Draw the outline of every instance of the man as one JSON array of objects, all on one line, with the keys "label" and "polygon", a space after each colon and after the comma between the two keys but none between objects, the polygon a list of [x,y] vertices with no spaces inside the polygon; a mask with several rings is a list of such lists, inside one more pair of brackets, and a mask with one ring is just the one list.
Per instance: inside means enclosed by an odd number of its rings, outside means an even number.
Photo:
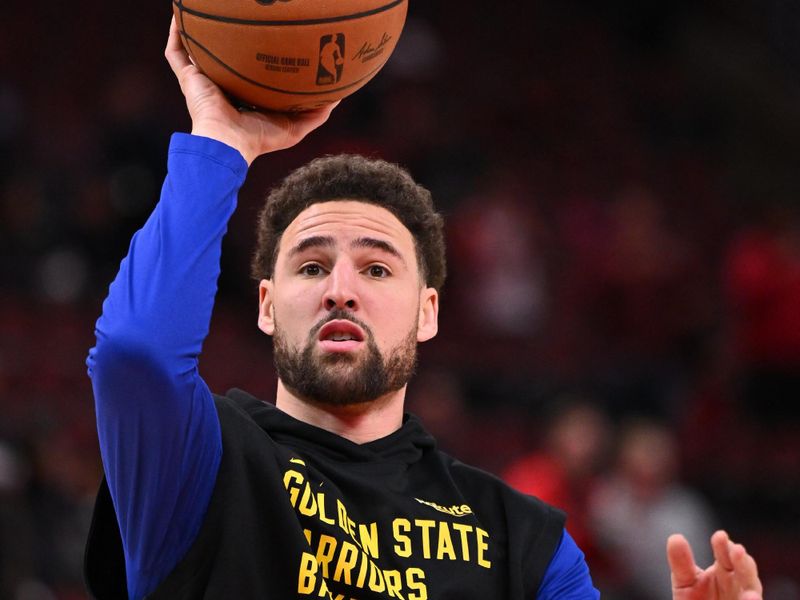
[{"label": "man", "polygon": [[[194,135],[174,135],[161,202],[133,240],[104,306],[89,359],[106,479],[99,495],[86,558],[87,583],[97,598],[399,598],[412,600],[455,598],[597,598],[582,555],[565,530],[562,513],[438,452],[419,422],[403,414],[404,393],[415,363],[415,346],[437,334],[438,291],[444,277],[442,224],[426,192],[398,167],[357,157],[335,157],[315,161],[291,175],[270,194],[260,219],[258,249],[252,266],[260,278],[258,327],[273,337],[279,381],[274,408],[238,390],[214,398],[198,374],[198,358],[213,307],[222,237],[248,166],[260,154],[290,147],[327,119],[332,108],[292,116],[235,111],[218,89],[190,63],[173,22],[166,54],[186,98]],[[670,540],[677,598],[761,598],[753,560],[720,536],[715,545],[719,563],[703,574],[697,571],[684,540]]]}]

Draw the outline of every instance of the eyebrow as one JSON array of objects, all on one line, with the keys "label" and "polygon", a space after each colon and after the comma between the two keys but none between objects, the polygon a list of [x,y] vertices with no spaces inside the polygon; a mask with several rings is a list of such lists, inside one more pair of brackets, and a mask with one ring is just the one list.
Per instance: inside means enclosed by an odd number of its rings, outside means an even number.
[{"label": "eyebrow", "polygon": [[[371,248],[383,251],[399,259],[405,265],[406,261],[400,252],[396,249],[394,245],[387,241],[369,237],[361,237],[354,240],[351,244],[351,248]],[[333,248],[337,244],[332,236],[312,236],[302,240],[288,252],[288,257],[291,258],[311,248]]]},{"label": "eyebrow", "polygon": [[381,250],[399,259],[405,265],[406,263],[404,258],[394,245],[384,240],[367,237],[360,237],[352,242],[351,247],[356,248],[371,248]]},{"label": "eyebrow", "polygon": [[311,236],[313,237],[306,238],[301,241],[289,251],[288,256],[290,258],[310,248],[330,248],[335,247],[335,242],[332,236]]}]

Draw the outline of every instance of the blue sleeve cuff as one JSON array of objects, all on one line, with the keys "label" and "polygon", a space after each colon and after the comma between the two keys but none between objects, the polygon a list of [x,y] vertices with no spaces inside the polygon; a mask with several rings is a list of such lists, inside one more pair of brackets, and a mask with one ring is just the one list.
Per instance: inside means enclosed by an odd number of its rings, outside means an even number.
[{"label": "blue sleeve cuff", "polygon": [[243,180],[246,174],[248,167],[247,163],[239,151],[232,147],[215,139],[186,133],[176,132],[171,135],[169,150],[170,159],[177,154],[190,154],[204,157],[228,168],[239,178]]}]

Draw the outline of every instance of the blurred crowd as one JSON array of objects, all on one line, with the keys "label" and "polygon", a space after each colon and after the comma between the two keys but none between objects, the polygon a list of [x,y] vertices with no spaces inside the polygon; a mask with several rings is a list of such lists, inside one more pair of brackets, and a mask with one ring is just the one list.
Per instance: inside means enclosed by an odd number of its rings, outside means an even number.
[{"label": "blurred crowd", "polygon": [[[219,300],[200,368],[215,391],[236,385],[270,400],[275,384],[269,341],[255,329],[256,291],[247,274],[254,216],[266,189],[293,168],[320,154],[348,151],[378,156],[404,164],[432,192],[447,221],[449,279],[443,293],[440,336],[422,347],[419,374],[409,387],[409,409],[422,417],[445,449],[568,511],[568,529],[583,548],[603,597],[636,600],[670,598],[664,547],[667,535],[680,530],[694,543],[699,561],[710,561],[706,541],[715,527],[725,527],[757,557],[770,600],[800,599],[800,184],[796,164],[800,151],[800,4],[780,0],[689,3],[547,1],[489,8],[480,2],[412,2],[407,27],[391,62],[374,81],[342,104],[329,124],[295,149],[255,162],[225,241]],[[171,6],[148,3],[131,13],[87,0],[79,11],[62,2],[44,7],[11,2],[0,21],[0,575],[0,600],[84,599],[80,566],[94,494],[101,476],[90,387],[84,364],[103,297],[131,236],[157,202],[170,132],[189,128],[180,94],[162,57]]]}]

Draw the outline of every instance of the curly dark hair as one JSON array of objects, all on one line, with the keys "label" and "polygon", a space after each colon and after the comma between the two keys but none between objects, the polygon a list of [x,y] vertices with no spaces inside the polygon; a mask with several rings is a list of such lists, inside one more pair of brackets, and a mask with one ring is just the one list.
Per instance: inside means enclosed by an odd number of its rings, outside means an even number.
[{"label": "curly dark hair", "polygon": [[440,291],[446,276],[445,248],[442,217],[434,208],[430,192],[413,180],[408,172],[400,166],[377,159],[368,159],[361,156],[344,154],[319,158],[292,172],[276,187],[270,191],[258,217],[256,247],[251,265],[251,275],[257,280],[272,278],[281,237],[288,226],[303,210],[316,203],[345,199],[362,201],[388,209],[412,233],[421,274],[427,286]]}]

